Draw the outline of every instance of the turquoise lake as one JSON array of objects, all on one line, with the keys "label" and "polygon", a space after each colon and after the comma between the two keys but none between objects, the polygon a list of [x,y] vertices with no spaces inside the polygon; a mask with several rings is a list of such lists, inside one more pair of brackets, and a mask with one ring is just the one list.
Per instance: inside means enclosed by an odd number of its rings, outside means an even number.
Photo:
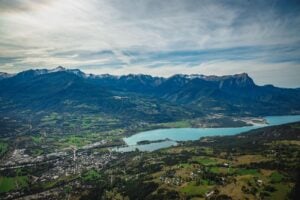
[{"label": "turquoise lake", "polygon": [[[268,124],[264,124],[258,125],[241,127],[227,128],[176,128],[160,129],[142,132],[138,133],[127,138],[122,138],[128,146],[115,149],[115,150],[123,152],[132,151],[137,148],[142,151],[153,151],[162,148],[168,147],[177,144],[176,141],[181,141],[196,140],[202,137],[208,136],[212,136],[233,135],[248,131],[254,129],[268,126],[277,125],[294,122],[300,121],[300,115],[291,115],[287,116],[270,116],[264,117],[267,121]],[[167,141],[142,145],[137,145],[137,142],[145,140],[153,141],[166,139],[167,138],[173,141]]]}]

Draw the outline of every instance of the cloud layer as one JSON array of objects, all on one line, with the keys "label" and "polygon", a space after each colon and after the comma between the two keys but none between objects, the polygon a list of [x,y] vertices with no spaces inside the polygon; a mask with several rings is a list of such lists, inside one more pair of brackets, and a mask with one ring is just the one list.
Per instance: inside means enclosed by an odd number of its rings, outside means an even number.
[{"label": "cloud layer", "polygon": [[177,73],[196,73],[215,74],[219,75],[243,72],[248,72],[260,84],[269,83],[285,87],[300,87],[300,79],[295,77],[300,75],[300,4],[298,0],[292,1],[277,0],[271,1],[255,0],[251,1],[243,0],[234,1],[228,0],[173,0],[169,1],[153,0],[47,0],[0,0],[0,71],[15,72],[30,68],[51,68],[61,65],[72,68],[79,68],[86,72],[119,74],[140,73],[168,76]]}]

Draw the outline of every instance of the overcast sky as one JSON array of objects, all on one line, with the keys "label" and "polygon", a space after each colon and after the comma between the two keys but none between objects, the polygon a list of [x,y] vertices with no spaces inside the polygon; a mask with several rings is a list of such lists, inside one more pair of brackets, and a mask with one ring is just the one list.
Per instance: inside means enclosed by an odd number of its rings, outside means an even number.
[{"label": "overcast sky", "polygon": [[283,87],[300,87],[300,0],[218,0],[114,0],[0,0],[0,71],[13,73],[32,68],[53,68],[61,65],[67,68],[78,68],[85,72],[99,74],[105,73],[116,74],[142,73],[163,76],[169,76],[177,73],[190,74],[196,73],[222,75],[246,72],[259,84],[272,84]]}]

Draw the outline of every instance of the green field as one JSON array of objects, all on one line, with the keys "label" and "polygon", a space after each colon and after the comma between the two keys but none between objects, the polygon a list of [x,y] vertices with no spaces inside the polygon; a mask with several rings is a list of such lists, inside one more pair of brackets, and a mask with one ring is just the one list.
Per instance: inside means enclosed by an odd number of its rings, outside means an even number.
[{"label": "green field", "polygon": [[210,165],[214,165],[218,163],[217,159],[206,157],[199,157],[195,158],[195,160],[196,161],[201,164],[204,165],[208,166]]},{"label": "green field", "polygon": [[86,181],[91,181],[99,179],[101,176],[98,172],[92,169],[92,170],[87,171],[82,177],[83,180]]},{"label": "green field", "polygon": [[42,137],[40,136],[31,136],[31,140],[32,139],[34,143],[38,144],[41,143]]},{"label": "green field", "polygon": [[17,177],[0,177],[0,193],[7,192],[13,190],[20,189],[25,187],[28,186],[28,177],[26,176],[21,176]]},{"label": "green field", "polygon": [[0,142],[0,156],[2,156],[5,152],[6,154],[6,152],[8,149],[8,144],[3,142]]},{"label": "green field", "polygon": [[287,194],[291,191],[291,187],[287,184],[281,183],[277,183],[279,184],[275,184],[276,191],[273,193],[271,195],[269,199],[272,200],[279,200],[286,199]]},{"label": "green field", "polygon": [[157,124],[157,125],[165,127],[178,128],[182,128],[191,127],[191,123],[188,121],[178,121],[174,122],[162,123]]},{"label": "green field", "polygon": [[236,172],[238,175],[259,175],[259,174],[258,170],[254,169],[248,169],[240,168],[242,169],[237,169]]},{"label": "green field", "polygon": [[274,183],[280,183],[284,177],[283,175],[278,172],[275,172],[271,174],[270,179],[271,177],[271,182]]},{"label": "green field", "polygon": [[212,186],[204,185],[196,185],[196,182],[193,181],[191,182],[186,186],[182,188],[181,189],[180,191],[186,195],[190,197],[194,197],[198,196],[199,197],[203,197],[205,194],[206,193],[212,188]]}]

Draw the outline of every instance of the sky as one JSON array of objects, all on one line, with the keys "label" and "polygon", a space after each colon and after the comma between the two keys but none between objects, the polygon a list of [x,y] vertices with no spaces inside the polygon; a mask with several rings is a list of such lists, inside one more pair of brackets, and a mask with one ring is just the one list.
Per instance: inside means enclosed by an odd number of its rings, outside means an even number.
[{"label": "sky", "polygon": [[151,0],[0,0],[0,71],[14,73],[29,69],[46,68],[50,69],[59,66],[63,66],[67,68],[77,68],[87,73],[100,74],[107,73],[116,75],[134,73],[140,73],[166,77],[176,74],[189,74],[226,75],[247,72],[259,85],[270,84],[282,87],[300,87],[300,0]]}]

